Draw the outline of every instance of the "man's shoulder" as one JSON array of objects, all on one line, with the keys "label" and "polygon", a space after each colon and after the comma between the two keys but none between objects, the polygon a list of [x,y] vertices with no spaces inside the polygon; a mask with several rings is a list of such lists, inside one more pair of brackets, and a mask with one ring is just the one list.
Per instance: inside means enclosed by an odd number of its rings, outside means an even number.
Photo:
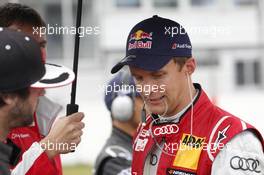
[{"label": "man's shoulder", "polygon": [[111,171],[112,173],[113,168],[115,168],[119,170],[123,168],[124,167],[126,167],[131,164],[132,156],[132,154],[128,148],[123,145],[118,144],[118,142],[113,142],[113,140],[111,139],[109,140],[108,138],[108,140],[102,149],[97,157],[95,165],[95,174]]},{"label": "man's shoulder", "polygon": [[15,138],[23,139],[31,137],[32,138],[37,138],[39,137],[39,133],[37,129],[36,130],[35,126],[29,126],[25,127],[21,127],[12,129],[8,135],[9,139],[17,139]]},{"label": "man's shoulder", "polygon": [[261,144],[261,142],[254,132],[248,131],[243,131],[237,135],[231,140],[228,143],[220,152],[217,156],[213,162],[212,169],[212,173],[217,175],[220,174],[263,174],[262,170],[264,169],[264,158],[263,147]]},{"label": "man's shoulder", "polygon": [[11,131],[8,135],[8,137],[12,142],[18,146],[23,150],[27,150],[31,145],[32,143],[37,141],[37,142],[41,140],[40,135],[34,126],[27,126],[29,127],[24,127],[16,128],[12,130]]},{"label": "man's shoulder", "polygon": [[[111,137],[110,137],[107,142],[106,142],[99,155],[98,158],[104,159],[108,157],[109,158],[123,158],[127,160],[131,160],[132,158],[131,148],[129,148],[123,144],[119,142],[115,142],[117,141]],[[132,145],[131,146],[132,148]]]},{"label": "man's shoulder", "polygon": [[[207,126],[208,124],[210,125],[214,128],[224,125],[224,126],[227,124],[231,126],[233,126],[229,129],[238,130],[240,131],[250,127],[250,128],[253,127],[253,126],[247,123],[239,117],[236,116],[232,114],[217,106],[216,105],[213,109],[212,107],[212,111],[208,111],[208,119],[206,120]],[[209,120],[210,122],[207,121]]]},{"label": "man's shoulder", "polygon": [[213,122],[212,122],[210,134],[208,142],[208,145],[212,147],[212,151],[211,148],[208,152],[212,161],[213,159],[223,147],[224,146],[229,143],[229,141],[233,140],[233,138],[237,136],[241,133],[245,131],[250,131],[258,136],[259,140],[263,140],[257,129],[243,120],[235,116],[228,113],[224,113],[227,115],[223,115],[219,117]]}]

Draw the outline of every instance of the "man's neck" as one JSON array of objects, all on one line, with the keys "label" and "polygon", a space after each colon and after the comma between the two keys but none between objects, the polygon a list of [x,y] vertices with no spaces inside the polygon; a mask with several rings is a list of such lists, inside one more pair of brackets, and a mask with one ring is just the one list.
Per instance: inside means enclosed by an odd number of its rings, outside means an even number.
[{"label": "man's neck", "polygon": [[[188,88],[187,92],[186,90],[185,97],[183,97],[183,102],[182,100],[181,104],[179,104],[173,112],[169,114],[166,115],[168,116],[172,116],[176,115],[180,112],[193,101],[193,99],[194,99],[197,92],[194,86],[192,86],[191,89],[191,94],[190,93]],[[190,98],[190,95],[192,96]],[[192,100],[191,98],[192,97]]]},{"label": "man's neck", "polygon": [[4,112],[0,110],[0,140],[1,142],[5,141],[7,136],[9,132],[9,130],[7,122],[7,117]]}]

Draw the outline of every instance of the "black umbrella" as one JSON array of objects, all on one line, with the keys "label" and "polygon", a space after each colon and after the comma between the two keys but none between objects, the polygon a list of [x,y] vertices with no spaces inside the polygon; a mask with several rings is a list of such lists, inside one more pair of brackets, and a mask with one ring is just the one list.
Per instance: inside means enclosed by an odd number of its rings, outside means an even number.
[{"label": "black umbrella", "polygon": [[[79,52],[80,36],[79,32],[77,32],[76,31],[75,40],[74,56],[73,67],[73,72],[74,72],[76,77],[72,84],[71,99],[70,105],[69,103],[67,106],[67,115],[69,115],[73,113],[78,112],[78,108],[79,108],[78,104],[75,104],[76,97],[76,93],[78,69],[78,64]],[[78,30],[81,25],[82,9],[82,0],[78,0],[77,14],[76,21],[76,30],[78,31]]]}]

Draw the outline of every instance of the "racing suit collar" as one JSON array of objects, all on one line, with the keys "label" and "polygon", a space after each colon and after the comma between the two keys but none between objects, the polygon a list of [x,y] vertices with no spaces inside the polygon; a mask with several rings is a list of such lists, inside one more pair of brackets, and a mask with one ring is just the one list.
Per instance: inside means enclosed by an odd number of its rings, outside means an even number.
[{"label": "racing suit collar", "polygon": [[199,89],[196,89],[196,93],[192,101],[193,102],[191,102],[179,112],[173,116],[167,117],[160,117],[161,122],[163,120],[168,121],[179,122],[180,118],[182,115],[183,114],[184,114],[196,99],[197,98],[199,93]]},{"label": "racing suit collar", "polygon": [[202,90],[201,85],[197,83],[193,83],[194,86],[196,90],[196,93],[192,101],[193,102],[191,102],[183,109],[179,112],[173,116],[167,117],[162,117],[157,115],[153,115],[152,113],[152,117],[155,121],[156,120],[158,116],[159,119],[158,122],[154,122],[156,123],[160,123],[158,124],[170,122],[171,124],[171,122],[176,123],[178,123],[184,114],[191,108],[191,104],[195,105],[195,104],[199,98]]}]

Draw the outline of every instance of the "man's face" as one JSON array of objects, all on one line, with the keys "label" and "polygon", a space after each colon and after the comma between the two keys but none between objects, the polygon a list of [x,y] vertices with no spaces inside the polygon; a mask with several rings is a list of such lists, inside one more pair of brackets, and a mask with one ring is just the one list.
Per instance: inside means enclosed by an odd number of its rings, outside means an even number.
[{"label": "man's face", "polygon": [[[44,95],[44,90],[42,89],[34,89],[30,88],[30,94],[29,98],[25,100],[23,99],[18,99],[17,104],[13,109],[13,120],[11,126],[15,126],[15,127],[28,125],[32,123],[33,119],[33,114],[36,109],[38,98],[43,92]],[[34,33],[33,26],[28,24],[22,24],[14,22],[10,27],[9,25],[9,28],[23,32],[34,38],[39,44],[41,50],[43,63],[44,62],[46,62],[46,43],[47,43],[45,34],[40,36],[40,35],[36,33]]]},{"label": "man's face", "polygon": [[188,96],[188,83],[186,74],[187,68],[186,63],[182,68],[172,60],[159,70],[154,72],[150,71],[145,71],[145,70],[130,66],[131,73],[135,79],[136,84],[142,86],[142,87],[147,86],[151,87],[149,92],[144,91],[141,94],[146,103],[147,110],[152,113],[162,115],[171,116],[176,114],[182,106]]},{"label": "man's face", "polygon": [[13,103],[10,104],[9,116],[9,127],[12,128],[25,126],[29,125],[33,122],[33,118],[34,112],[36,109],[36,108],[38,101],[39,96],[43,96],[45,92],[43,89],[39,88],[30,88],[29,92],[29,96],[26,98],[25,99],[17,96],[14,98],[13,99]]},{"label": "man's face", "polygon": [[[46,37],[45,35],[41,35],[36,32],[34,32],[33,27],[33,26],[32,26],[28,24],[26,24],[22,25],[18,23],[15,23],[8,27],[9,28],[16,30],[19,30],[31,36],[32,37],[39,43],[42,55],[42,58],[45,63],[46,61],[46,57],[47,53],[46,48],[47,40],[46,42]],[[34,26],[34,28],[35,27],[37,26]]]}]

